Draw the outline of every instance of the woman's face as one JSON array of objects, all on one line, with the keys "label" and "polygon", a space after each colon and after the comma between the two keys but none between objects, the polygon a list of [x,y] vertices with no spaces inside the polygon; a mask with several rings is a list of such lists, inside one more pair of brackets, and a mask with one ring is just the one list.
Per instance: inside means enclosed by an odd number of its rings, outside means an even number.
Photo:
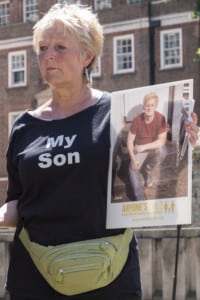
[{"label": "woman's face", "polygon": [[149,98],[151,99],[148,99],[145,103],[143,107],[145,115],[149,117],[154,115],[155,112],[157,107],[157,103],[155,99],[153,98]]},{"label": "woman's face", "polygon": [[52,27],[44,31],[41,36],[39,42],[39,52],[38,57],[39,61],[40,69],[42,76],[50,85],[55,86],[68,86],[83,80],[83,69],[90,63],[91,59],[91,55],[81,55],[81,50],[79,44],[75,38],[69,33],[65,33],[57,28],[56,26],[52,26]]}]

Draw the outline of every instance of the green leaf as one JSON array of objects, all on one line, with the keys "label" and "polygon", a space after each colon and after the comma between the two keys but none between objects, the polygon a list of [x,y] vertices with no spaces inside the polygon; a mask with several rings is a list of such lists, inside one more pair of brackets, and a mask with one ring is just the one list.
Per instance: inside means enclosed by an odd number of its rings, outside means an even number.
[{"label": "green leaf", "polygon": [[198,48],[196,52],[197,55],[200,55],[200,48]]},{"label": "green leaf", "polygon": [[191,19],[196,19],[197,17],[197,12],[195,11],[193,11],[191,17],[193,18]]}]

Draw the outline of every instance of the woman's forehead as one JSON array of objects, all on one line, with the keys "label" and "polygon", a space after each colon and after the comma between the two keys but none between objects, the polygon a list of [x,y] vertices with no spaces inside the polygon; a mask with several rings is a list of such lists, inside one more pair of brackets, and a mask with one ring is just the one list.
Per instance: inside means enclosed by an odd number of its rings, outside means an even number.
[{"label": "woman's forehead", "polygon": [[55,38],[62,39],[69,38],[75,40],[76,40],[75,34],[74,36],[69,30],[67,30],[63,24],[55,23],[54,23],[49,26],[47,26],[43,27],[41,31],[39,40],[42,40],[48,38]]}]

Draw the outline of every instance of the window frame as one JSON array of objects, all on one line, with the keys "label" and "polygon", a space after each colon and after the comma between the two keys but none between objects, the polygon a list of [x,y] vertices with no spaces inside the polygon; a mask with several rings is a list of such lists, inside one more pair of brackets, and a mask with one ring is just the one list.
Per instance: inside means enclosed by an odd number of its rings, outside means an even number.
[{"label": "window frame", "polygon": [[[139,4],[143,2],[143,0],[126,0],[127,4],[130,5],[135,4]],[[133,2],[132,3],[132,1],[133,1]]]},{"label": "window frame", "polygon": [[5,20],[3,19],[7,19],[6,20],[5,24],[4,22],[0,23],[0,28],[1,28],[9,24],[10,12],[10,2],[7,0],[4,1],[0,2],[0,6],[4,7],[2,6],[4,5],[8,5],[8,13],[7,15],[3,15],[2,14],[1,19]]},{"label": "window frame", "polygon": [[26,0],[23,0],[23,22],[29,22],[33,21],[33,22],[38,20],[39,18],[39,2],[40,1],[36,0],[33,1],[37,1],[37,7],[38,5],[37,12],[37,16],[35,12],[37,11],[35,9],[32,14],[34,16],[32,17],[27,17],[27,5]]},{"label": "window frame", "polygon": [[109,0],[111,2],[107,4],[109,5],[107,6],[106,7],[106,2],[107,1],[109,1],[107,0],[103,0],[105,1],[100,1],[100,2],[101,5],[104,5],[105,5],[105,6],[103,6],[101,9],[98,5],[100,4],[96,1],[98,1],[100,0],[94,0],[93,7],[94,5],[94,10],[97,11],[99,11],[107,9],[111,9],[113,7],[112,2],[112,0]]},{"label": "window frame", "polygon": [[59,4],[63,4],[63,1],[65,5],[65,3],[68,4],[74,4],[75,3],[74,0],[57,0],[58,5]]},{"label": "window frame", "polygon": [[[9,88],[22,87],[27,85],[27,54],[26,50],[21,50],[19,51],[13,51],[8,53],[8,86]],[[19,68],[17,71],[14,71],[13,67],[12,66],[12,58],[15,56],[19,56],[22,55],[24,56],[24,66]],[[23,83],[22,81],[18,83],[13,82],[13,73],[15,72],[19,72],[22,71],[24,72],[24,79]]]},{"label": "window frame", "polygon": [[[113,65],[114,71],[113,69],[114,74],[120,74],[133,73],[135,70],[135,48],[134,50],[135,45],[134,38],[134,34],[129,34],[125,35],[115,36],[113,39],[113,49],[114,53],[113,58]],[[131,54],[132,62],[132,66],[131,68],[123,69],[119,70],[117,66],[118,66],[117,48],[117,41],[122,40],[127,40],[129,39],[131,40],[131,44],[132,50],[130,54]]]},{"label": "window frame", "polygon": [[[183,40],[182,36],[183,36],[182,32],[182,28],[173,28],[175,29],[164,30],[160,31],[160,66],[161,70],[165,70],[170,69],[179,68],[183,66]],[[165,61],[165,57],[164,52],[166,48],[164,46],[164,37],[166,34],[171,35],[173,34],[174,35],[178,33],[179,35],[179,49],[180,53],[179,54],[179,58],[180,62],[178,63],[170,64],[166,64]],[[172,48],[169,48],[169,50],[171,49],[172,51]]]},{"label": "window frame", "polygon": [[102,76],[101,75],[101,57],[98,57],[96,61],[96,64],[95,65],[97,69],[97,71],[94,70],[96,69],[93,69],[92,74],[93,79],[94,78]]},{"label": "window frame", "polygon": [[15,120],[23,111],[10,111],[8,114],[8,135],[10,134],[13,124]]}]

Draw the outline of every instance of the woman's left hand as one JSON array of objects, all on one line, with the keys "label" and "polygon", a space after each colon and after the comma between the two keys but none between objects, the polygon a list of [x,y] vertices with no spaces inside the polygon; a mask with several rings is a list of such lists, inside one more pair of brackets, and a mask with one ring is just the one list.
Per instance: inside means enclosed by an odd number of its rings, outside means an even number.
[{"label": "woman's left hand", "polygon": [[191,115],[192,121],[186,121],[185,126],[186,130],[189,135],[189,140],[193,148],[196,146],[198,139],[199,129],[197,125],[198,118],[197,114],[193,112]]}]

